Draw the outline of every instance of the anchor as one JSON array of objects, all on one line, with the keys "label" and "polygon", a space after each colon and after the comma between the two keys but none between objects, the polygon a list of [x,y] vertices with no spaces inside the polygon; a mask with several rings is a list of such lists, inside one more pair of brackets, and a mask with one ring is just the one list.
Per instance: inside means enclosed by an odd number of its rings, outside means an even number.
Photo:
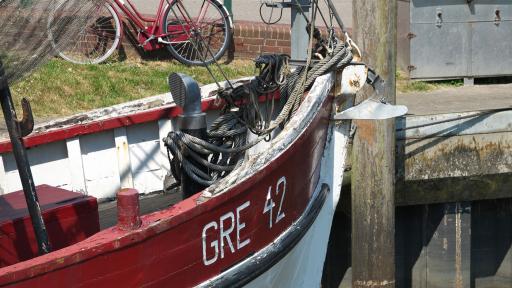
[{"label": "anchor", "polygon": [[0,101],[2,108],[14,155],[18,169],[27,205],[32,222],[33,227],[38,244],[39,254],[45,254],[51,252],[51,247],[45,225],[43,220],[32,174],[25,147],[22,138],[27,136],[33,131],[34,123],[30,102],[24,97],[21,103],[23,114],[22,119],[18,121],[12,98],[2,61],[0,60]]}]

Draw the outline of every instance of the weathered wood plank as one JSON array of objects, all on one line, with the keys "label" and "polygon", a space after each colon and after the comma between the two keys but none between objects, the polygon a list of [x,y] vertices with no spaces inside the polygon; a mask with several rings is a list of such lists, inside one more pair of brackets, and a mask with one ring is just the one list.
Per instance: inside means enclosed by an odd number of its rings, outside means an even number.
[{"label": "weathered wood plank", "polygon": [[397,182],[396,189],[396,196],[395,201],[397,206],[442,203],[484,200],[512,198],[512,173],[504,173],[502,174],[484,175],[476,176],[443,178]]},{"label": "weathered wood plank", "polygon": [[[395,287],[395,250],[394,245],[395,209],[394,196],[395,158],[395,120],[375,121],[361,121],[354,121],[357,128],[353,144],[352,191],[352,279],[353,287]],[[396,21],[397,5],[396,0],[362,0],[353,2],[354,29],[355,39],[364,53],[363,58],[386,82],[385,92],[383,96],[388,102],[395,103],[396,41]],[[368,98],[370,93],[363,93],[361,98]]]},{"label": "weathered wood plank", "polygon": [[[468,123],[468,118],[450,122],[449,126],[445,123],[436,124],[436,120],[453,119],[470,115],[472,119],[476,112],[470,112],[462,114],[457,113],[417,117],[413,116],[398,120],[397,127],[396,158],[396,195],[395,200],[397,206],[452,202],[476,201],[480,200],[512,198],[512,163],[512,131],[507,131],[508,127],[512,127],[512,118],[504,117],[510,113],[506,111],[497,111],[489,114],[475,122]],[[351,172],[344,177],[344,189],[351,184]],[[405,139],[400,134],[404,129],[411,132]],[[414,131],[416,126],[429,131],[421,130]],[[495,123],[498,119],[502,123]],[[347,169],[351,169],[349,163]]]}]

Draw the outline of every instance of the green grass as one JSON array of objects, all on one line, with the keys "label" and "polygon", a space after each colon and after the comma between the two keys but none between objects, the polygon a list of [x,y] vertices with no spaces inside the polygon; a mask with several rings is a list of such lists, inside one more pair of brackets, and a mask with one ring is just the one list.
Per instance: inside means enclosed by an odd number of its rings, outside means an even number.
[{"label": "green grass", "polygon": [[[184,73],[193,77],[202,84],[214,82],[205,67],[188,67],[173,61],[114,61],[98,65],[76,65],[60,59],[52,59],[51,61],[38,69],[33,74],[22,81],[15,84],[11,88],[15,103],[19,109],[19,104],[22,97],[27,97],[31,102],[35,118],[51,118],[70,115],[85,111],[117,104],[167,92],[168,88],[166,79],[169,73],[174,72]],[[464,85],[461,80],[453,80],[432,82],[410,81],[401,73],[397,73],[397,91],[402,92],[424,92],[446,87],[456,87]],[[239,78],[245,76],[254,75],[255,71],[253,62],[248,60],[236,60],[230,64],[222,66],[229,79]],[[211,66],[217,79],[222,79],[220,72],[215,67]]]},{"label": "green grass", "polygon": [[451,80],[431,81],[427,82],[423,81],[412,81],[406,78],[401,72],[397,72],[396,78],[397,82],[397,88],[398,92],[426,92],[443,88],[458,87],[463,86],[463,80]]},{"label": "green grass", "polygon": [[[214,82],[205,67],[188,67],[172,61],[148,61],[134,62],[130,61],[118,62],[96,65],[77,65],[58,59],[53,59],[22,81],[14,84],[11,88],[15,103],[19,105],[21,97],[26,97],[30,100],[34,114],[38,118],[48,118],[69,115],[97,108],[109,106],[167,92],[168,88],[166,79],[169,73],[174,72],[184,73],[193,77],[202,84]],[[254,66],[252,61],[236,60],[230,64],[222,66],[229,79],[237,78],[254,74]],[[218,80],[223,80],[218,69],[212,68]]]}]

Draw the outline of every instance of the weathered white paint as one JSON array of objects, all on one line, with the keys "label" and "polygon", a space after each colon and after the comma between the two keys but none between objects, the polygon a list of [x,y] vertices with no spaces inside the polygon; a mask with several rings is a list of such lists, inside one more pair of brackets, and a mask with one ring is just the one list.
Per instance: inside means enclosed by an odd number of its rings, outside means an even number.
[{"label": "weathered white paint", "polygon": [[94,134],[82,136],[80,141],[83,158],[84,173],[87,187],[88,194],[101,199],[114,197],[120,188],[120,176],[118,167],[117,154],[114,137],[114,132],[111,130]]},{"label": "weathered white paint", "polygon": [[349,94],[356,94],[366,83],[367,78],[368,74],[368,70],[367,66],[363,65],[349,65],[343,69],[341,80],[341,93],[346,95]]},{"label": "weathered white paint", "polygon": [[82,153],[80,145],[80,141],[79,137],[72,137],[74,138],[67,139],[66,142],[68,156],[68,160],[70,169],[71,183],[72,191],[87,194],[87,190],[84,172],[82,157]]},{"label": "weathered white paint", "polygon": [[[66,145],[65,140],[44,145],[38,146],[27,150],[30,166],[31,164],[35,185],[46,184],[71,190],[71,177]],[[5,187],[4,191],[8,193],[22,189],[21,183],[17,169],[16,163],[12,153],[5,153],[3,156],[6,179]]]},{"label": "weathered white paint", "polygon": [[168,163],[166,154],[162,153],[161,147],[160,131],[158,121],[130,126],[127,130],[131,163],[131,169],[134,179],[134,185],[137,190],[142,193],[147,193],[163,189],[163,172],[166,169],[163,163]]},{"label": "weathered white paint", "polygon": [[114,130],[114,135],[117,155],[118,167],[120,178],[120,184],[122,189],[127,188],[134,188],[131,166],[130,156],[130,152],[128,148],[128,139],[127,134],[126,127],[121,127]]}]

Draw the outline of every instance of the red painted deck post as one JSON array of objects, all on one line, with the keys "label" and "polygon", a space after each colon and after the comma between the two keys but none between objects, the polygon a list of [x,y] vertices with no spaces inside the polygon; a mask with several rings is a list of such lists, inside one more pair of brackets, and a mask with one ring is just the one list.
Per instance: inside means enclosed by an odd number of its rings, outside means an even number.
[{"label": "red painted deck post", "polygon": [[117,194],[117,199],[118,227],[124,230],[133,230],[139,228],[141,225],[140,213],[139,200],[139,192],[135,189],[121,189]]}]

